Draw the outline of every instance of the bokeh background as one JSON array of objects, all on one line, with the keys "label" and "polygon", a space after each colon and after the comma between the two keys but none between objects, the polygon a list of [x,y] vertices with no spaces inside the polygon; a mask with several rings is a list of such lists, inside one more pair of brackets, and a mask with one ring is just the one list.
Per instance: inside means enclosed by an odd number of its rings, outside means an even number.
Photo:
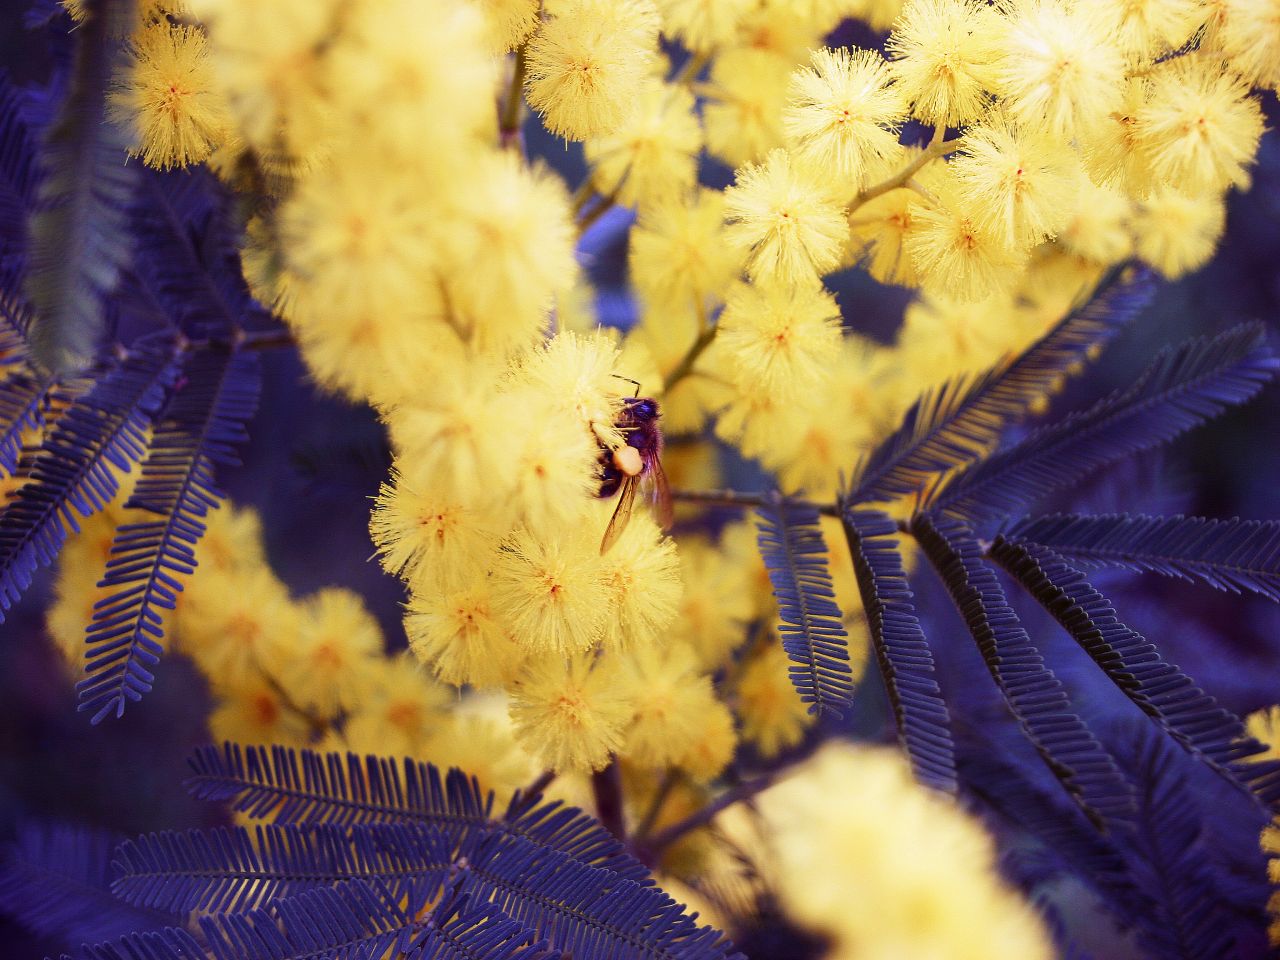
[{"label": "bokeh background", "polygon": [[[18,820],[31,815],[80,821],[126,833],[213,825],[223,812],[187,797],[181,785],[190,748],[205,741],[208,697],[201,678],[179,656],[163,662],[154,693],[120,720],[93,727],[77,712],[72,682],[43,629],[50,577],[47,570],[0,629],[0,839],[10,836]],[[391,644],[404,646],[400,617],[401,584],[372,561],[367,526],[370,502],[390,464],[383,431],[371,412],[316,393],[294,353],[279,349],[264,356],[264,393],[242,469],[222,474],[233,501],[255,506],[263,517],[269,562],[297,595],[335,584],[358,590],[380,619]],[[1280,132],[1276,98],[1264,99],[1269,131],[1263,139],[1251,189],[1230,198],[1225,238],[1210,265],[1183,280],[1165,284],[1142,318],[1114,342],[1087,383],[1074,383],[1054,406],[1062,410],[1128,381],[1160,346],[1253,319],[1266,323],[1280,347]],[[1144,459],[1047,506],[1264,519],[1280,517],[1280,386],[1273,386],[1256,401],[1192,433],[1156,457]],[[1243,714],[1280,701],[1280,607],[1254,597],[1237,597],[1165,579],[1109,575],[1104,588],[1133,623],[1230,710]],[[626,215],[606,216],[583,243],[605,321],[623,326],[633,314],[624,292]],[[891,338],[909,296],[851,271],[833,283],[848,327],[878,339]],[[987,682],[975,653],[934,583],[918,583],[947,688]],[[1033,618],[1030,625],[1084,709],[1104,716],[1125,706],[1059,630]],[[24,30],[29,3],[0,2],[0,65],[18,81],[41,79],[48,71],[50,53]],[[849,726],[863,737],[883,735],[885,713],[878,675],[872,670]],[[0,955],[35,958],[59,950],[0,919]],[[567,149],[530,129],[531,146],[577,180],[584,170],[577,144]],[[990,702],[964,719],[997,742],[1003,713],[993,692]],[[871,45],[877,38],[851,26],[833,40]],[[729,171],[708,168],[705,179],[722,183]],[[739,486],[751,486],[750,469],[743,466]]]}]

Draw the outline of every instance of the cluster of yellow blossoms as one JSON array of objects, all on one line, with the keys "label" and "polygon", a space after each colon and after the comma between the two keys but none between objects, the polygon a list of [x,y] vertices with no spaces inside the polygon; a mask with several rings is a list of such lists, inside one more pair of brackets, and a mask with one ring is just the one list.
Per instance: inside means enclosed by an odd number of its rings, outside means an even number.
[{"label": "cluster of yellow blossoms", "polygon": [[[240,512],[214,520],[171,631],[214,683],[216,736],[398,752],[464,768],[505,791],[550,768],[565,782],[618,761],[638,818],[652,799],[655,827],[698,805],[744,741],[766,758],[800,742],[807,722],[772,628],[775,613],[749,524],[733,523],[718,536],[668,536],[641,510],[608,552],[600,548],[614,503],[598,497],[601,468],[627,443],[629,379],[662,404],[667,470],[676,486],[719,486],[721,444],[761,463],[785,489],[826,497],[923,388],[988,365],[1031,341],[1112,264],[1138,257],[1172,278],[1206,262],[1222,233],[1225,192],[1245,185],[1263,125],[1254,90],[1280,83],[1280,44],[1271,0],[553,0],[150,0],[141,4],[112,106],[143,162],[161,168],[204,162],[249,202],[243,262],[252,290],[287,323],[317,384],[379,410],[396,458],[370,523],[383,566],[406,582],[409,655],[387,658],[379,630],[356,596],[338,588],[295,602],[265,566],[255,518]],[[914,791],[903,772],[844,757],[861,774],[771,818],[780,832],[830,822],[833,836],[863,829],[842,818],[850,796],[877,789],[877,825],[903,811],[905,837],[955,818],[966,876],[985,878],[956,908],[1006,917],[1013,956],[1046,956],[1043,933],[993,882],[989,845],[957,812]],[[642,318],[626,335],[596,327],[593,291],[576,254],[579,236],[611,206],[634,208],[627,267]],[[822,278],[849,267],[919,291],[892,346],[846,330],[857,305],[837,303]],[[841,915],[859,871],[886,869],[849,833],[851,874],[830,887],[831,903],[798,898],[813,924],[866,949],[881,917]],[[575,190],[524,149],[527,110],[554,136],[581,144],[589,175]],[[65,560],[52,629],[77,645],[96,587],[78,574],[98,566]],[[889,32],[884,51],[826,48],[824,37],[849,16]],[[866,654],[849,558],[838,551],[831,564],[858,658]],[[801,877],[828,853],[797,838],[780,852],[779,876]],[[797,778],[811,786],[850,774],[822,758]],[[723,191],[700,186],[700,163],[737,170]],[[73,547],[100,558],[105,530],[90,526]],[[883,956],[913,953],[895,941]]]}]

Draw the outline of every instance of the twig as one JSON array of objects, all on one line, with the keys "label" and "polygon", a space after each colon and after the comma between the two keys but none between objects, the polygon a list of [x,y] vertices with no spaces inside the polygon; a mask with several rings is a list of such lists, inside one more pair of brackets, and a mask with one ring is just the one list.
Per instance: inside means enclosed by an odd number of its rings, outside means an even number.
[{"label": "twig", "polygon": [[673,387],[693,372],[693,367],[704,351],[708,348],[715,338],[718,328],[715,324],[704,323],[701,331],[689,349],[679,362],[664,379],[664,393],[670,392]]},{"label": "twig", "polygon": [[633,834],[637,843],[642,844],[651,831],[666,800],[677,783],[680,776],[678,768],[668,768],[648,809]]},{"label": "twig", "polygon": [[616,201],[616,191],[606,196],[601,197],[599,203],[583,216],[577,226],[578,237],[584,235],[590,227],[614,206]]},{"label": "twig", "polygon": [[[739,508],[750,508],[763,506],[771,502],[771,495],[736,492],[732,490],[671,490],[672,499],[678,501]],[[796,505],[815,509],[821,514],[829,516],[840,516],[839,506],[835,504],[825,504],[801,499],[787,498],[787,502]]]},{"label": "twig", "polygon": [[749,799],[772,785],[778,777],[778,772],[770,772],[752,780],[742,782],[731,788],[699,810],[655,835],[644,844],[642,860],[651,865],[662,851],[687,834],[710,823],[720,812],[737,803]]},{"label": "twig", "polygon": [[526,45],[524,43],[517,49],[510,88],[500,117],[499,140],[502,149],[508,149],[519,144],[523,96],[523,88],[527,65],[526,58]]},{"label": "twig", "polygon": [[673,74],[670,81],[671,85],[690,84],[695,81],[710,59],[710,53],[702,52],[688,57],[677,72]]},{"label": "twig", "polygon": [[591,780],[598,821],[617,838],[622,841],[626,840],[621,773],[621,769],[615,758],[605,769],[592,773]]},{"label": "twig", "polygon": [[935,129],[934,138],[921,154],[902,170],[890,177],[860,192],[848,208],[850,213],[862,205],[892,190],[906,185],[918,171],[932,161],[957,151],[963,147],[965,138],[959,137],[943,141]]}]

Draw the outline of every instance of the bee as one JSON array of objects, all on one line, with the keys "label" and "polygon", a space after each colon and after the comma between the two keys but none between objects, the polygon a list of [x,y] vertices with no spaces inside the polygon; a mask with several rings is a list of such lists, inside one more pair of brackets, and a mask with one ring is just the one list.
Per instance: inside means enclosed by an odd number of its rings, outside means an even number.
[{"label": "bee", "polygon": [[636,386],[633,397],[623,399],[623,407],[614,425],[626,436],[626,444],[612,450],[601,444],[600,456],[601,480],[598,496],[604,499],[619,493],[619,499],[602,539],[600,553],[605,554],[623,533],[631,517],[639,487],[644,483],[658,510],[660,524],[664,529],[670,526],[672,518],[671,498],[665,474],[660,462],[663,440],[658,424],[660,413],[656,399],[639,397],[639,383],[627,380]]}]

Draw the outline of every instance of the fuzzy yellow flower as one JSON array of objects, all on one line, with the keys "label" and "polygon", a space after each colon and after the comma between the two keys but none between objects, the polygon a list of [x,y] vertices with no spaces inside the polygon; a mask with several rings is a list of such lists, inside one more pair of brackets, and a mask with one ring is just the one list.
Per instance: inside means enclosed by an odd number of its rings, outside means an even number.
[{"label": "fuzzy yellow flower", "polygon": [[528,646],[518,642],[508,625],[494,614],[492,579],[482,575],[450,589],[415,594],[408,605],[404,623],[411,651],[430,668],[441,681],[458,686],[485,688],[505,685],[515,677],[527,658]]},{"label": "fuzzy yellow flower", "polygon": [[713,59],[703,116],[708,151],[733,168],[759,160],[769,151],[782,145],[784,137],[782,117],[792,65],[790,61],[769,51],[747,48],[727,50]]},{"label": "fuzzy yellow flower", "polygon": [[704,540],[690,538],[679,540],[681,576],[684,587],[678,614],[672,625],[669,643],[689,644],[703,670],[712,671],[722,666],[735,648],[745,642],[747,623],[755,609],[752,594],[747,588],[746,571]]},{"label": "fuzzy yellow flower", "polygon": [[556,658],[535,663],[516,683],[511,698],[510,713],[517,737],[527,750],[541,758],[548,767],[558,772],[599,770],[607,765],[612,755],[622,747],[625,727],[632,717],[632,706],[620,691],[617,666],[610,661],[579,655],[565,662]]},{"label": "fuzzy yellow flower", "polygon": [[189,641],[188,652],[218,691],[245,689],[263,676],[277,676],[285,662],[296,648],[299,635],[299,611],[291,601],[286,588],[268,568],[260,567],[230,577],[216,577],[208,587],[204,608],[206,612],[202,618],[186,618],[183,631]]},{"label": "fuzzy yellow flower", "polygon": [[691,51],[705,52],[728,45],[735,39],[740,22],[754,4],[753,0],[655,0],[662,19],[664,34],[680,41]]},{"label": "fuzzy yellow flower", "polygon": [[999,876],[994,842],[979,823],[950,799],[916,784],[899,751],[859,747],[837,742],[826,745],[787,779],[756,800],[764,820],[762,831],[777,862],[770,871],[787,914],[829,940],[831,960],[889,960],[930,956],[966,960],[1013,957],[1023,960],[1047,960],[1055,954],[1050,938],[1033,910]]},{"label": "fuzzy yellow flower", "polygon": [[361,703],[370,686],[372,666],[382,654],[384,641],[378,622],[366,608],[360,596],[349,590],[335,587],[321,590],[305,600],[301,605],[296,641],[274,667],[274,675],[295,702],[325,716],[331,716],[341,710],[351,711]]},{"label": "fuzzy yellow flower", "polygon": [[[465,581],[475,573],[474,557],[491,548],[501,534],[488,512],[446,496],[415,461],[399,461],[392,467],[391,482],[382,484],[370,517],[370,532],[383,568],[388,572],[401,577],[416,589],[432,589]],[[408,472],[400,473],[402,463]]]},{"label": "fuzzy yellow flower", "polygon": [[223,691],[209,716],[208,725],[210,737],[216,742],[227,741],[248,745],[310,747],[311,731],[305,719],[289,707],[281,696],[278,687],[272,686],[263,679],[254,679],[244,686]]},{"label": "fuzzy yellow flower", "polygon": [[1096,18],[1096,25],[1133,61],[1147,61],[1179,48],[1189,41],[1205,18],[1204,6],[1199,0],[1125,0],[1119,3],[1112,0],[1079,0],[1079,5]]},{"label": "fuzzy yellow flower", "polygon": [[684,749],[675,764],[695,783],[707,783],[718,778],[732,760],[736,750],[738,741],[732,713],[726,705],[718,699],[709,685],[691,687],[684,695],[691,702],[684,708],[697,717],[694,727],[696,732],[692,739],[683,744]]},{"label": "fuzzy yellow flower", "polygon": [[976,206],[963,198],[956,178],[950,173],[937,184],[937,201],[915,207],[915,219],[918,225],[905,240],[923,282],[928,288],[965,300],[978,300],[1011,284],[1025,259],[1025,253],[988,226],[989,214],[981,205]]},{"label": "fuzzy yellow flower", "polygon": [[720,299],[741,268],[741,253],[724,241],[724,194],[701,188],[693,197],[658,204],[644,210],[630,233],[629,263],[632,282],[646,303],[664,312],[700,305],[705,309],[710,301]]},{"label": "fuzzy yellow flower", "polygon": [[1079,199],[1070,211],[1070,215],[1058,233],[1058,240],[1066,250],[1099,264],[1117,263],[1132,254],[1133,242],[1128,226],[1133,207],[1126,196],[1112,185],[1098,186],[1082,172],[1078,178]]},{"label": "fuzzy yellow flower", "polygon": [[926,123],[954,126],[976,119],[986,106],[986,91],[994,86],[994,64],[999,54],[997,40],[1000,24],[993,8],[975,0],[914,0],[906,4],[885,47],[892,58],[890,66],[902,97],[912,105],[912,114]]},{"label": "fuzzy yellow flower", "polygon": [[779,642],[771,636],[770,641],[753,654],[742,667],[735,686],[735,708],[741,724],[743,739],[754,745],[763,758],[768,758],[799,743],[812,719],[790,680],[789,672],[790,660]]},{"label": "fuzzy yellow flower", "polygon": [[476,0],[493,35],[494,47],[499,50],[513,50],[526,40],[538,26],[539,18],[540,0]]},{"label": "fuzzy yellow flower", "polygon": [[561,333],[521,357],[511,372],[514,382],[537,391],[556,410],[575,418],[585,433],[592,434],[609,447],[615,447],[626,441],[615,425],[622,408],[622,389],[629,386],[621,379],[619,347],[611,333],[601,330],[583,336],[570,332]]},{"label": "fuzzy yellow flower", "polygon": [[655,53],[658,19],[656,11],[648,0],[569,0],[555,7],[555,15],[543,25],[530,43],[527,54],[527,86],[529,103],[541,114],[548,129],[558,136],[578,140],[609,134],[619,129],[630,115],[635,91],[646,76]]},{"label": "fuzzy yellow flower", "polygon": [[681,592],[678,558],[674,541],[663,535],[651,518],[637,513],[631,520],[621,535],[601,559],[600,575],[608,597],[609,608],[605,620],[605,642],[612,647],[629,647],[646,645],[660,640],[676,615]]},{"label": "fuzzy yellow flower", "polygon": [[973,212],[973,221],[1009,248],[1028,247],[1054,235],[1069,215],[1076,199],[1077,171],[1060,144],[1043,135],[1019,129],[997,118],[966,131],[963,148],[948,164],[956,183],[958,204]]},{"label": "fuzzy yellow flower", "polygon": [[732,380],[743,389],[758,390],[782,399],[796,399],[809,390],[819,390],[831,376],[834,363],[838,358],[841,339],[840,311],[833,297],[815,281],[795,286],[766,283],[738,286],[729,296],[718,323],[720,346],[731,367]]},{"label": "fuzzy yellow flower", "polygon": [[1216,196],[1191,196],[1170,189],[1158,191],[1138,204],[1132,223],[1136,255],[1168,278],[1175,278],[1201,266],[1211,258],[1225,226],[1224,200]]},{"label": "fuzzy yellow flower", "polygon": [[631,703],[635,715],[627,731],[624,754],[631,763],[660,769],[679,762],[698,735],[698,727],[705,718],[704,704],[712,692],[709,677],[698,673],[694,657],[686,646],[652,647],[633,651],[623,658],[620,670],[620,691]]},{"label": "fuzzy yellow flower", "polygon": [[[568,194],[561,179],[543,167],[527,167],[512,153],[489,153],[478,160],[474,178],[449,220],[443,256],[448,268],[443,272],[449,305],[459,323],[478,348],[508,354],[532,345],[542,331],[556,295],[569,291],[575,279],[574,232]],[[483,261],[485,270],[475,269]]]},{"label": "fuzzy yellow flower", "polygon": [[1228,58],[1233,68],[1255,85],[1280,89],[1280,10],[1274,0],[1222,0],[1218,6],[1224,7],[1222,21],[1213,39],[1214,46]]},{"label": "fuzzy yellow flower", "polygon": [[585,651],[602,637],[608,612],[608,595],[601,578],[600,540],[594,528],[579,527],[543,541],[525,527],[517,530],[501,545],[492,564],[494,614],[509,625],[518,642],[531,650],[569,654]]},{"label": "fuzzy yellow flower", "polygon": [[1163,66],[1153,76],[1145,102],[1135,117],[1135,136],[1156,177],[1186,192],[1213,192],[1246,182],[1245,167],[1253,162],[1263,128],[1263,117],[1257,99],[1250,96],[1247,85],[1230,73],[1225,73],[1217,62],[1202,56],[1183,56]]},{"label": "fuzzy yellow flower", "polygon": [[1060,137],[1087,133],[1119,104],[1125,68],[1124,55],[1088,9],[1059,0],[1026,0],[1013,6],[1001,44],[1002,54],[996,66],[997,92],[1003,95],[1005,107],[1015,119],[1027,126],[1041,127],[1047,132]]},{"label": "fuzzy yellow flower", "polygon": [[696,114],[693,94],[685,87],[653,82],[635,94],[635,109],[627,123],[614,133],[587,141],[585,149],[587,161],[593,167],[592,182],[600,193],[616,196],[619,203],[629,206],[646,206],[682,195],[695,185],[697,177],[696,156],[702,145],[701,131]]},{"label": "fuzzy yellow flower", "polygon": [[848,233],[848,225],[837,202],[820,182],[796,167],[785,150],[773,150],[761,165],[749,164],[738,171],[736,184],[726,189],[726,210],[730,225],[726,232],[729,242],[748,252],[747,271],[754,280],[771,280],[788,284],[797,284],[834,269],[838,264]]},{"label": "fuzzy yellow flower", "polygon": [[434,759],[423,751],[436,742],[436,731],[447,723],[446,712],[451,700],[449,691],[426,676],[420,665],[407,653],[391,658],[378,658],[370,661],[365,667],[366,693],[347,718],[343,730],[346,748],[358,753],[388,756],[412,756]]},{"label": "fuzzy yellow flower", "polygon": [[811,54],[811,65],[793,73],[789,89],[789,103],[783,113],[784,131],[797,161],[810,167],[814,174],[836,181],[847,181],[850,192],[865,183],[867,171],[883,161],[897,149],[899,127],[905,117],[907,102],[884,59],[875,51],[824,48]]},{"label": "fuzzy yellow flower", "polygon": [[140,156],[147,165],[160,169],[186,166],[204,161],[230,134],[230,116],[221,88],[217,85],[204,33],[194,28],[160,22],[147,25],[135,34],[130,46],[127,72],[110,97],[113,117],[131,131],[130,155]]}]

